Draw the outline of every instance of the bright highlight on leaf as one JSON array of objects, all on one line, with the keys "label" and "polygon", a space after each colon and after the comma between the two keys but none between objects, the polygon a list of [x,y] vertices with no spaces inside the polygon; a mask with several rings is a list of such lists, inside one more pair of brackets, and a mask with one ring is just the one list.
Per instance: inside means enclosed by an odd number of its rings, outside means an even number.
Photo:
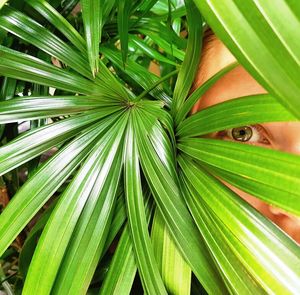
[{"label": "bright highlight on leaf", "polygon": [[1,9],[8,0],[0,0],[0,9]]}]

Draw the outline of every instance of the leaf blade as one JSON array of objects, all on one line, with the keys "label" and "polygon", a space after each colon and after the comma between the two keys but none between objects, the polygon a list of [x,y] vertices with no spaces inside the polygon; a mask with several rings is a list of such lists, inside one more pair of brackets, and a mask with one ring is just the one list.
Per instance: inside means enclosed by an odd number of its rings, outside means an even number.
[{"label": "leaf blade", "polygon": [[[70,184],[64,192],[48,222],[39,241],[35,255],[30,266],[24,288],[23,293],[28,294],[35,292],[41,294],[48,294],[51,290],[62,260],[75,228],[86,202],[90,202],[90,198],[99,188],[95,188],[95,184],[99,178],[102,183],[106,178],[114,157],[107,156],[107,151],[111,146],[110,144],[105,145],[108,140],[114,141],[105,127],[104,132],[90,153],[88,157]],[[76,286],[76,281],[68,281],[71,285],[73,289],[67,289],[67,293],[73,291],[82,295],[81,287],[85,289],[88,278],[83,277],[84,284]],[[124,122],[124,116],[120,117],[116,116],[113,119],[109,117],[109,129],[113,126],[121,127]],[[113,156],[117,151],[117,145],[110,151]],[[85,275],[88,277],[91,274],[86,271]],[[121,122],[115,126],[115,120]],[[104,147],[106,152],[102,153]]]},{"label": "leaf blade", "polygon": [[90,81],[78,75],[63,70],[30,55],[19,52],[0,45],[0,74],[9,77],[32,82],[44,85],[77,93],[88,94],[95,94],[100,91],[98,86]]},{"label": "leaf blade", "polygon": [[41,0],[26,0],[26,4],[27,3],[44,17],[54,26],[79,50],[84,53],[86,52],[86,44],[83,38],[73,26],[52,6],[48,2]]},{"label": "leaf blade", "polygon": [[299,197],[299,193],[296,187],[299,187],[300,164],[300,157],[296,155],[286,153],[261,147],[225,141],[210,139],[198,138],[196,139],[186,139],[178,144],[178,148],[189,155],[213,167],[244,177],[250,183],[255,180],[263,186],[269,186],[276,190],[276,194],[271,195],[267,194],[259,197],[268,202],[295,214],[300,215]]},{"label": "leaf blade", "polygon": [[[297,121],[297,118],[287,110],[271,95],[267,94],[259,95],[248,96],[227,101],[202,110],[184,120],[177,128],[177,135],[181,138],[199,136],[213,132],[246,125],[269,122],[280,122]],[[225,114],[231,114],[229,116]]]},{"label": "leaf blade", "polygon": [[88,57],[91,71],[94,77],[99,70],[99,64],[98,66],[99,58],[99,45],[101,40],[102,24],[102,2],[104,1],[98,0],[81,0],[82,13],[85,31],[85,35],[87,44]]},{"label": "leaf blade", "polygon": [[175,86],[173,97],[172,106],[172,110],[173,114],[176,114],[182,106],[185,99],[189,92],[195,75],[199,65],[202,43],[202,18],[193,1],[186,0],[185,3],[187,11],[187,18],[189,27],[189,31],[188,42],[184,60],[181,66]]},{"label": "leaf blade", "polygon": [[[128,214],[129,228],[133,238],[133,245],[139,273],[141,277],[144,289],[150,294],[167,294],[156,263],[152,246],[148,230],[148,226],[146,218],[145,207],[143,199],[139,162],[139,156],[136,143],[134,137],[134,133],[136,133],[132,117],[130,117],[127,132],[125,146],[125,158],[124,162],[125,174],[125,192]],[[135,116],[133,112],[131,116]]]},{"label": "leaf blade", "polygon": [[[299,52],[297,52],[298,45],[294,42],[299,38],[300,26],[299,20],[295,16],[295,12],[289,9],[288,4],[284,1],[267,1],[236,1],[226,4],[216,1],[206,1],[195,0],[196,4],[205,18],[224,43],[233,53],[240,62],[267,91],[277,97],[282,104],[292,113],[299,118],[300,116],[300,104],[298,96],[300,88],[298,80],[294,78],[299,76]],[[283,26],[279,28],[281,21],[277,22],[275,21],[282,18],[287,19],[292,19],[288,26]],[[235,26],[238,19],[239,26]],[[247,13],[251,10],[251,16]]]},{"label": "leaf blade", "polygon": [[100,97],[90,96],[43,96],[37,97],[32,96],[28,97],[16,98],[12,100],[0,102],[0,124],[15,122],[22,120],[28,120],[52,117],[57,117],[63,115],[68,115],[76,113],[80,113],[102,107],[107,107],[112,105],[112,103]]},{"label": "leaf blade", "polygon": [[[3,174],[46,151],[52,147],[73,137],[84,128],[90,124],[111,113],[112,112],[108,112],[91,111],[90,113],[86,112],[86,113],[65,119],[65,120],[38,128],[23,134],[9,143],[0,148],[1,153],[0,156],[0,173]],[[112,111],[115,112],[116,108]]]},{"label": "leaf blade", "polygon": [[69,66],[82,75],[90,79],[93,78],[87,68],[85,58],[85,53],[83,54],[77,51],[41,25],[21,12],[7,6],[1,10],[0,17],[0,27],[30,43],[52,56],[56,58]]},{"label": "leaf blade", "polygon": [[[3,253],[12,241],[31,219],[38,210],[47,201],[60,185],[83,160],[94,139],[98,133],[99,129],[94,127],[89,129],[82,135],[78,137],[53,157],[42,167],[35,174],[19,191],[0,216],[1,225],[0,234],[0,253]],[[73,152],[73,157],[69,155]]]},{"label": "leaf blade", "polygon": [[[263,286],[267,292],[271,291],[290,292],[292,293],[299,288],[299,281],[300,271],[299,266],[300,254],[300,250],[296,243],[289,238],[273,224],[245,202],[242,198],[234,193],[220,182],[190,160],[185,162],[181,161],[181,166],[184,170],[186,178],[195,189],[198,195],[214,212],[220,220],[237,238],[247,249],[247,255],[245,260],[251,259],[257,266],[252,269],[252,273]],[[249,269],[250,262],[247,266]]]},{"label": "leaf blade", "polygon": [[150,115],[144,112],[139,118],[140,134],[138,138],[138,146],[141,157],[142,168],[152,192],[156,203],[168,227],[177,246],[195,274],[206,290],[216,294],[224,292],[225,288],[222,281],[219,276],[201,239],[198,231],[181,197],[177,182],[170,174],[156,153],[152,145],[149,141],[147,135],[150,129],[149,122],[147,125],[142,118]]}]

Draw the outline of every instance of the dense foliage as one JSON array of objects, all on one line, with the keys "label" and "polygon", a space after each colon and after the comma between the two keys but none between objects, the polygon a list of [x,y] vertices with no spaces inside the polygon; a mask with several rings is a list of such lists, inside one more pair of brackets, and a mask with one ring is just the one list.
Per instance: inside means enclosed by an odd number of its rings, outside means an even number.
[{"label": "dense foliage", "polygon": [[[300,216],[300,157],[269,149],[204,137],[209,133],[248,124],[279,121],[294,121],[300,118],[299,82],[300,38],[300,5],[295,1],[227,1],[226,7],[221,1],[193,0],[117,0],[24,0],[0,1],[0,176],[0,200],[3,211],[0,216],[0,277],[2,288],[9,294],[130,294],[227,294],[300,293],[300,251],[298,245],[273,224],[222,184],[221,178],[266,201]],[[203,32],[207,26],[206,21],[235,55],[240,63],[268,90],[269,94],[251,96],[222,103],[189,116],[192,105],[220,78],[237,65],[232,63],[191,94],[190,89],[199,63]]]}]

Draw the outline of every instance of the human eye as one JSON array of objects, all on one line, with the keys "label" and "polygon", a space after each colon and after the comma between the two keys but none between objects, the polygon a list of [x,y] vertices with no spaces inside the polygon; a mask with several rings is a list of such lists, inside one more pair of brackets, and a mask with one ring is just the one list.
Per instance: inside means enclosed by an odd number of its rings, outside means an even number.
[{"label": "human eye", "polygon": [[271,143],[269,139],[269,136],[266,130],[262,126],[257,124],[258,125],[249,125],[228,129],[214,133],[213,137],[219,139],[235,141],[243,142],[245,143],[257,145],[270,145]]}]

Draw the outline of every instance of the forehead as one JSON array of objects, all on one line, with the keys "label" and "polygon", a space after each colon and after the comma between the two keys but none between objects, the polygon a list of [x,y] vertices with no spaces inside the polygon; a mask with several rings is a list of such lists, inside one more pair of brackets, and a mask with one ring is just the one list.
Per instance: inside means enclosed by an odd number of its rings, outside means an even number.
[{"label": "forehead", "polygon": [[[242,66],[238,66],[225,75],[220,79],[205,93],[201,99],[193,109],[194,112],[198,110],[224,101],[244,96],[256,94],[267,93],[256,81]],[[200,64],[194,83],[194,89],[199,87],[207,80],[223,68],[236,61],[234,57],[219,39],[218,39],[214,35],[207,37],[204,42],[202,55]]]}]

